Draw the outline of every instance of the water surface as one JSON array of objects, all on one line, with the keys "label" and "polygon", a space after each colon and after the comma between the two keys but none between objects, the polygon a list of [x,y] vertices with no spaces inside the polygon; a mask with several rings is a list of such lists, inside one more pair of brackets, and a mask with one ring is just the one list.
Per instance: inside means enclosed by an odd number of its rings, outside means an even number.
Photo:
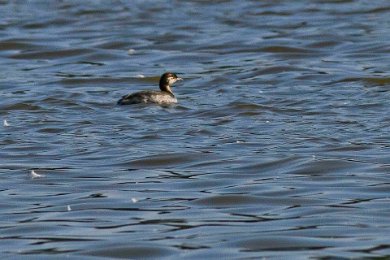
[{"label": "water surface", "polygon": [[[324,259],[335,256],[348,258],[390,257],[390,213],[389,209],[390,137],[390,93],[389,2],[385,1],[231,1],[46,1],[0,1],[0,118],[2,123],[0,134],[0,249],[3,257],[65,257],[77,259],[81,257],[211,259],[275,257]],[[116,102],[121,96],[134,91],[157,88],[159,76],[166,71],[173,71],[186,79],[174,88],[180,104],[170,107],[146,106],[117,106]]]}]

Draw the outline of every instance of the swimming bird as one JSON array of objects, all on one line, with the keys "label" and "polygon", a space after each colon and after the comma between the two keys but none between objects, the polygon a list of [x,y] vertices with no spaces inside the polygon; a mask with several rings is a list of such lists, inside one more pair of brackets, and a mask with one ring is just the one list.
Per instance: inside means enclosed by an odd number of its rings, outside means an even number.
[{"label": "swimming bird", "polygon": [[172,91],[171,86],[177,81],[182,80],[182,78],[178,77],[175,73],[167,72],[162,75],[160,79],[159,84],[160,91],[147,90],[129,94],[124,96],[119,100],[118,100],[117,104],[122,105],[136,104],[143,103],[153,103],[161,105],[165,105],[174,104],[178,102]]}]

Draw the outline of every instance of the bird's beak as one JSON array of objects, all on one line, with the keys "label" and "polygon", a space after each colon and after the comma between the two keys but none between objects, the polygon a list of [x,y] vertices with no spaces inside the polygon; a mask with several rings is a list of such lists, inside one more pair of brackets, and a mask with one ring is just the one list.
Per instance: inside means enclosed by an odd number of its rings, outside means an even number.
[{"label": "bird's beak", "polygon": [[178,81],[183,80],[183,78],[178,77],[176,80]]}]

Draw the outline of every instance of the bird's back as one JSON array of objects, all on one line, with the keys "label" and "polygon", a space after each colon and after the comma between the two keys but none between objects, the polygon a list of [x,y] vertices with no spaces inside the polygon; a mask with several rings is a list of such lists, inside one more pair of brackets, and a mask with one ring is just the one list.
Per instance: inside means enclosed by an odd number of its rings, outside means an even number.
[{"label": "bird's back", "polygon": [[166,104],[170,104],[177,103],[177,99],[171,94],[167,92],[161,91],[142,91],[123,96],[118,102],[119,105],[127,105],[132,104],[147,103]]}]

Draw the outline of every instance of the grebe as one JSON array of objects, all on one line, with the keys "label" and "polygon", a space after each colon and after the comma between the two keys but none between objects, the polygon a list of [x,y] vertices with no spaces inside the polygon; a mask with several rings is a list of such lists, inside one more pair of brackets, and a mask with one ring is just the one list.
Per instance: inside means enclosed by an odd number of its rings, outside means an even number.
[{"label": "grebe", "polygon": [[120,105],[124,105],[144,103],[153,103],[163,105],[167,105],[177,103],[177,100],[172,91],[171,87],[177,80],[183,80],[174,73],[167,72],[162,75],[159,82],[159,87],[161,91],[154,91],[148,90],[134,93],[123,96],[117,103]]}]

